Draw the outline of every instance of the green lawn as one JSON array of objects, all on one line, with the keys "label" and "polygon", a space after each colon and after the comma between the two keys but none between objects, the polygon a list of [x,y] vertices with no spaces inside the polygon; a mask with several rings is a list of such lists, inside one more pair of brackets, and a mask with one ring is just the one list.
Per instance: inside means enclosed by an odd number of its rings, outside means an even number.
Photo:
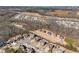
[{"label": "green lawn", "polygon": [[68,38],[68,36],[65,40],[67,43],[68,48],[72,49],[73,47],[73,43],[74,43],[72,39],[73,38]]},{"label": "green lawn", "polygon": [[65,40],[67,44],[66,48],[67,47],[69,49],[74,50],[72,51],[77,51],[76,47],[74,47],[74,43],[75,43],[72,38],[67,37]]}]

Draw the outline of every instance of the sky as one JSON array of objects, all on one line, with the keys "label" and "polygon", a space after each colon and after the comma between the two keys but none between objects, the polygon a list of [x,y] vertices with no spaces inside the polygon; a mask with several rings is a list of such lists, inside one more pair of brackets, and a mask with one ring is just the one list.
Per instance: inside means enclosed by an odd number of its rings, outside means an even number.
[{"label": "sky", "polygon": [[75,6],[73,5],[78,6],[79,6],[79,1],[77,0],[0,0],[0,6]]}]

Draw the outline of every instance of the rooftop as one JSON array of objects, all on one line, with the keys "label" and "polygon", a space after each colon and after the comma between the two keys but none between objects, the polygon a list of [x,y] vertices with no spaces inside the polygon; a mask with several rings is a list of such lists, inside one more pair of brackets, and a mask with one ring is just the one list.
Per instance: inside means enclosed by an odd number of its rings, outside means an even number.
[{"label": "rooftop", "polygon": [[31,31],[31,32],[47,40],[54,43],[64,44],[65,37],[61,35],[57,34],[54,33],[54,32],[44,29],[37,29],[39,30]]}]

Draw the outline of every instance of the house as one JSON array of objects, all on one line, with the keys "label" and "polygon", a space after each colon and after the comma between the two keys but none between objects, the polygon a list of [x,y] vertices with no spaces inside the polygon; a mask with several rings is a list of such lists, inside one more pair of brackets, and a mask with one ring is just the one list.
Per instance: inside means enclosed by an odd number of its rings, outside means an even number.
[{"label": "house", "polygon": [[63,35],[55,34],[54,32],[44,29],[37,29],[39,30],[31,31],[31,33],[33,33],[49,41],[50,42],[61,44],[64,44],[65,37]]}]

